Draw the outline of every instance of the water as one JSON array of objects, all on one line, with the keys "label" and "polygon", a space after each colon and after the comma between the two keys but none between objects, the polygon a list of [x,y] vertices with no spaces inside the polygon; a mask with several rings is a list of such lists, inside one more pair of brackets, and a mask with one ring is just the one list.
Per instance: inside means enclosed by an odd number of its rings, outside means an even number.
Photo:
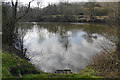
[{"label": "water", "polygon": [[24,42],[24,47],[28,49],[27,50],[26,56],[30,58],[30,62],[36,66],[39,69],[45,72],[53,72],[57,70],[58,69],[70,69],[72,72],[77,73],[88,65],[91,59],[91,57],[97,53],[99,53],[103,50],[99,47],[104,44],[101,44],[104,42],[105,45],[109,45],[111,42],[105,38],[102,34],[103,33],[107,34],[106,32],[108,28],[108,26],[107,25],[99,24],[91,24],[73,23],[19,23],[19,30],[18,28],[19,35],[23,38]]}]

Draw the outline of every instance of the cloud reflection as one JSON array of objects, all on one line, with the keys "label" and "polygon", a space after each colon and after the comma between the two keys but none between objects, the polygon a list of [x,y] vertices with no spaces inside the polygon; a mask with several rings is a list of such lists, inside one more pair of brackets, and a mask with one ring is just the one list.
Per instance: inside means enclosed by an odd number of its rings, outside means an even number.
[{"label": "cloud reflection", "polygon": [[[87,41],[83,36],[83,35],[87,33],[81,30],[77,30],[77,32],[68,31],[68,32],[71,36],[68,39],[71,46],[69,47],[68,48],[66,52],[65,47],[61,44],[65,44],[59,41],[59,39],[61,39],[59,34],[57,32],[56,34],[54,33],[49,32],[47,29],[43,28],[39,28],[39,32],[37,26],[35,27],[33,27],[33,31],[28,33],[25,37],[31,37],[25,43],[26,45],[31,44],[27,47],[28,49],[27,57],[31,57],[31,63],[35,64],[36,67],[46,72],[53,72],[57,69],[71,69],[73,73],[74,72],[78,72],[82,69],[86,67],[91,56],[101,51],[101,49],[97,48],[96,45],[102,37],[100,36],[99,35],[97,39],[93,39],[93,43],[92,44],[88,42]],[[68,37],[63,35],[63,38]],[[42,37],[43,38],[42,42],[40,41]],[[64,38],[63,40],[65,40]],[[39,35],[40,34],[42,35]]]}]

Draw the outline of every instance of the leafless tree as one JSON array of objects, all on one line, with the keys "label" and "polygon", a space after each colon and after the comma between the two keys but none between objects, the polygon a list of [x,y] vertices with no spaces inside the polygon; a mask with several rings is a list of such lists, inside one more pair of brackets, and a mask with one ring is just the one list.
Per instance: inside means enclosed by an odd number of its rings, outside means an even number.
[{"label": "leafless tree", "polygon": [[15,1],[15,2],[12,0],[11,0],[12,6],[12,21],[15,25],[15,22],[25,16],[28,12],[29,11],[31,2],[35,1],[34,0],[30,1],[28,5],[28,7],[25,13],[19,17],[17,15],[18,2],[18,0]]},{"label": "leafless tree", "polygon": [[96,2],[96,0],[89,0],[87,4],[87,5],[89,12],[90,16],[90,20],[92,20],[94,17],[94,9]]},{"label": "leafless tree", "polygon": [[116,42],[117,50],[119,53],[120,55],[120,2],[116,2],[112,4],[111,3],[110,8],[109,21],[109,23],[113,26],[117,27],[117,33],[118,41],[117,44]]},{"label": "leafless tree", "polygon": [[[12,13],[11,22],[11,26],[9,26],[11,29],[12,30],[10,34],[14,34],[12,36],[14,37],[10,39],[13,40],[14,40],[14,41],[19,43],[22,55],[23,53],[24,55],[25,51],[23,45],[23,40],[25,35],[23,31],[22,31],[20,36],[15,35],[17,34],[17,29],[19,28],[15,27],[15,25],[17,22],[19,20],[25,16],[29,11],[31,2],[35,1],[34,0],[30,1],[28,5],[27,9],[24,14],[20,15],[22,16],[17,16],[17,11],[18,13],[17,9],[18,11],[18,0],[15,1],[15,2],[12,0],[11,0],[12,6]],[[16,30],[15,31],[15,29],[16,29]]]},{"label": "leafless tree", "polygon": [[43,6],[42,3],[43,3],[42,0],[38,1],[40,0],[37,1],[38,9],[42,7]]},{"label": "leafless tree", "polygon": [[92,20],[94,16],[94,12],[95,2],[88,2],[87,5],[89,12],[90,16],[90,20]]}]

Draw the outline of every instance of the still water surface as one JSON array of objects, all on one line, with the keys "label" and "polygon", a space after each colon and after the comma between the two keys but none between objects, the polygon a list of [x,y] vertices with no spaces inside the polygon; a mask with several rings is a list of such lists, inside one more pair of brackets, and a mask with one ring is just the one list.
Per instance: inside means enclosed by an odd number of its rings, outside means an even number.
[{"label": "still water surface", "polygon": [[99,53],[103,50],[99,47],[104,44],[103,43],[103,41],[105,45],[109,45],[110,41],[109,41],[103,36],[101,34],[106,32],[106,29],[108,29],[108,27],[107,25],[99,24],[91,24],[73,23],[21,23],[20,22],[18,31],[21,36],[24,40],[24,47],[27,48],[27,54],[26,56],[30,58],[30,62],[36,66],[39,69],[45,72],[53,72],[57,70],[58,69],[69,69],[73,71],[71,72],[78,72],[82,69],[86,67],[89,63],[91,59],[91,57],[97,53]]}]

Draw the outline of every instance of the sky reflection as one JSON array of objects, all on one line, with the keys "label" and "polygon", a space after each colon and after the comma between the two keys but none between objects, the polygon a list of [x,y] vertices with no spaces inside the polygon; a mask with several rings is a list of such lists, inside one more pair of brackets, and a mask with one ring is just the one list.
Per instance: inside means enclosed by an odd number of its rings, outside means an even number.
[{"label": "sky reflection", "polygon": [[[100,42],[100,40],[103,40],[103,37],[97,34],[92,34],[92,36],[96,36],[96,38],[90,37],[86,32],[81,29],[75,29],[66,31],[62,30],[58,30],[56,33],[52,32],[51,32],[46,28],[35,25],[29,32],[29,29],[27,33],[24,38],[24,39],[28,39],[24,42],[25,47],[26,45],[28,50],[27,56],[31,58],[30,62],[32,63],[38,68],[46,72],[53,72],[58,69],[71,69],[73,73],[74,72],[79,72],[79,71],[87,66],[89,62],[90,57],[97,53],[98,53],[102,50],[96,45],[102,44]],[[91,38],[92,42],[91,43],[87,41]],[[84,37],[85,35],[86,37],[86,38]],[[88,40],[85,39],[89,38],[88,39]],[[62,29],[64,29],[63,27]]]}]

